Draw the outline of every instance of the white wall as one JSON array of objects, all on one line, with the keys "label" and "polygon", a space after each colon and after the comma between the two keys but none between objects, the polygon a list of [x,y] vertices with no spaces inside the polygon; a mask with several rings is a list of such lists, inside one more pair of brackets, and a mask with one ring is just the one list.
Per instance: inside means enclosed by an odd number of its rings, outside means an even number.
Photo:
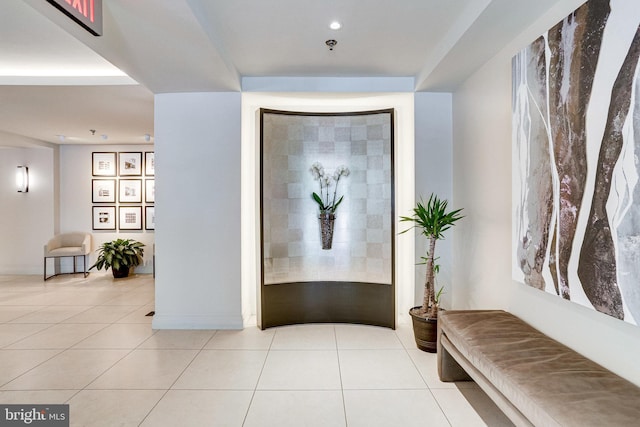
[{"label": "white wall", "polygon": [[[42,274],[43,264],[43,245],[54,235],[57,218],[55,192],[56,188],[55,165],[57,158],[57,148],[50,146],[40,146],[33,144],[24,144],[20,147],[0,146],[0,237],[0,274]],[[18,193],[15,184],[15,174],[17,165],[26,165],[29,169],[30,178],[29,191],[25,193]],[[0,134],[0,145],[10,144],[25,138],[4,134]]]},{"label": "white wall", "polygon": [[453,155],[454,205],[464,208],[467,217],[454,228],[453,308],[503,308],[512,312],[539,329],[640,386],[640,370],[637,366],[637,356],[640,352],[640,328],[512,281],[511,274],[511,57],[518,51],[581,4],[581,0],[564,0],[559,2],[543,17],[512,41],[494,58],[467,80],[453,95],[454,150]]},{"label": "white wall", "polygon": [[[92,230],[92,157],[92,152],[137,152],[154,151],[153,145],[61,145],[60,153],[60,232],[66,232],[79,231],[92,233],[92,253],[90,257],[89,266],[93,264],[97,257],[96,250],[103,243],[117,238],[134,239],[146,244],[143,264],[135,268],[135,273],[152,273],[152,246],[154,242],[154,232],[150,230],[107,231],[101,230]],[[71,260],[62,259],[62,272],[71,271],[71,264],[66,270],[66,262]],[[117,202],[109,205],[119,205]],[[77,265],[81,268],[81,262]]]},{"label": "white wall", "polygon": [[156,301],[153,328],[161,329],[239,329],[243,326],[241,313],[240,232],[241,205],[240,200],[241,167],[240,154],[240,135],[241,93],[175,93],[155,95],[156,206]]},{"label": "white wall", "polygon": [[[426,202],[431,193],[435,193],[439,198],[449,200],[449,208],[457,208],[452,201],[453,188],[452,177],[452,95],[448,93],[428,93],[420,92],[415,94],[415,186],[416,202],[422,197]],[[442,297],[442,307],[447,308],[451,306],[452,234],[446,233],[444,239],[437,242],[436,251],[437,262],[440,266],[440,271],[437,277],[438,285],[444,286],[444,291]],[[414,305],[422,305],[426,269],[426,265],[418,265],[415,269],[415,298]],[[415,245],[415,262],[419,262],[420,257],[425,256],[428,242],[424,236],[418,234]],[[400,231],[406,229],[407,223],[402,223]],[[400,213],[405,216],[411,213]]]}]

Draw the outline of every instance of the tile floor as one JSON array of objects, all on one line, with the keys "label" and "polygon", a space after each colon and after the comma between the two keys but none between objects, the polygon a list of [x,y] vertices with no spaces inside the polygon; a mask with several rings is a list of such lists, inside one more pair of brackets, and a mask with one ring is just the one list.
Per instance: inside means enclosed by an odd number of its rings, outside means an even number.
[{"label": "tile floor", "polygon": [[114,281],[109,274],[93,273],[86,280],[79,276],[60,276],[43,282],[41,276],[0,276],[0,403],[69,403],[71,426],[278,426],[350,426],[503,426],[512,425],[474,383],[446,384],[437,379],[435,356],[415,349],[410,326],[400,326],[397,330],[355,325],[306,325],[275,328],[264,331],[252,326],[242,331],[206,330],[151,330],[151,318],[144,315],[154,309],[154,282],[150,274]]}]

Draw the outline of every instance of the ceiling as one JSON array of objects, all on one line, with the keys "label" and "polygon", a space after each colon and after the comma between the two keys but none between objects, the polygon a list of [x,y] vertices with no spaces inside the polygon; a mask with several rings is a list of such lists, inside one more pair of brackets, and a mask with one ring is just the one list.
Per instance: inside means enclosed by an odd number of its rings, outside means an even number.
[{"label": "ceiling", "polygon": [[[494,55],[526,25],[554,5],[554,0],[369,0],[270,0],[103,0],[104,24],[102,37],[93,37],[44,0],[5,1],[0,19],[0,131],[58,144],[144,143],[145,134],[153,135],[153,93],[208,91],[240,91],[243,77],[413,77],[416,91],[452,91],[476,69]],[[342,29],[332,31],[328,24],[336,19],[342,23]],[[334,38],[338,44],[331,52],[324,43]]]}]

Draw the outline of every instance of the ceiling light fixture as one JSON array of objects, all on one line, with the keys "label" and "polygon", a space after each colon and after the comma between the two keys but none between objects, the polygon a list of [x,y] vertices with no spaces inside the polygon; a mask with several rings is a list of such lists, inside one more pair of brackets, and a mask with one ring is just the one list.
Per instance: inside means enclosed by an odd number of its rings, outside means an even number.
[{"label": "ceiling light fixture", "polygon": [[59,134],[61,135],[56,135],[58,138],[60,142],[64,142],[66,138],[65,135]]},{"label": "ceiling light fixture", "polygon": [[108,135],[104,134],[102,134],[101,137],[103,140],[107,140],[108,139]]},{"label": "ceiling light fixture", "polygon": [[151,138],[150,134],[145,134],[144,137],[145,141],[149,142]]},{"label": "ceiling light fixture", "polygon": [[334,21],[330,23],[329,28],[333,30],[337,30],[341,29],[342,26],[340,22],[336,21]]},{"label": "ceiling light fixture", "polygon": [[337,41],[333,39],[328,39],[330,40],[326,40],[325,44],[328,46],[330,51],[333,51],[334,47],[337,45]]}]

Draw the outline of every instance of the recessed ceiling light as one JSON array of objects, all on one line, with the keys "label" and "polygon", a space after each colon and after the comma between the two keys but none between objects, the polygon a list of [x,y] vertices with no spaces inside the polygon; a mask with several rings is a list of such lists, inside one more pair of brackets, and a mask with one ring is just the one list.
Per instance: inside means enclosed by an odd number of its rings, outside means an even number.
[{"label": "recessed ceiling light", "polygon": [[330,23],[329,27],[333,30],[338,30],[342,27],[341,23],[337,21],[334,21]]}]

